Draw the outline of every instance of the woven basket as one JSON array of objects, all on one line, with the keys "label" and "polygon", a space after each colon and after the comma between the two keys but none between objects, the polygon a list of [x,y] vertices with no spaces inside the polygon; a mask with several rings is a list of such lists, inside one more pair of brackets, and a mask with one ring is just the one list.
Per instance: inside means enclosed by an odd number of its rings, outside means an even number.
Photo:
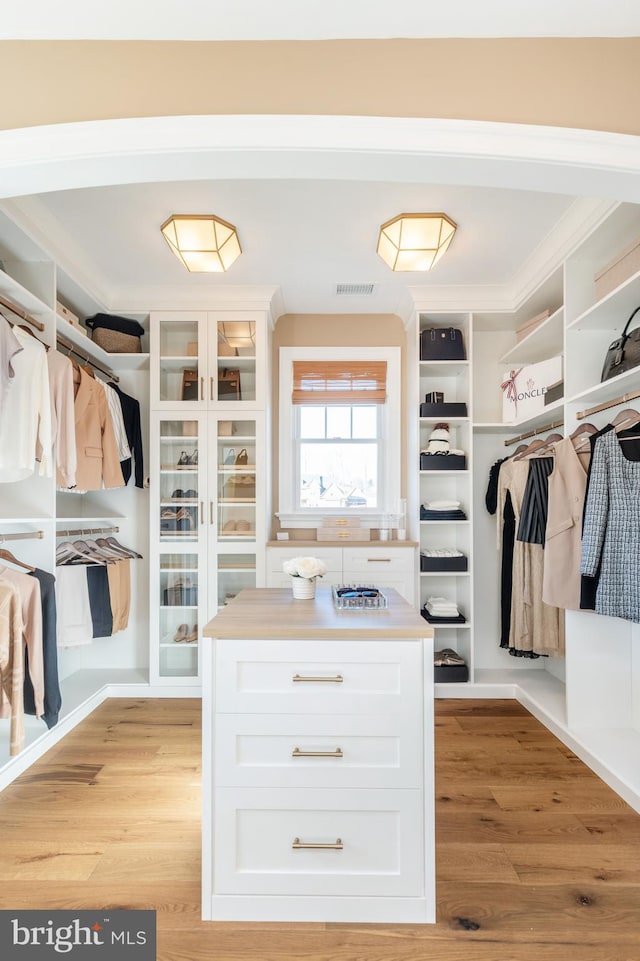
[{"label": "woven basket", "polygon": [[92,341],[103,349],[108,352],[121,353],[142,353],[141,341],[140,337],[101,327],[92,330]]}]

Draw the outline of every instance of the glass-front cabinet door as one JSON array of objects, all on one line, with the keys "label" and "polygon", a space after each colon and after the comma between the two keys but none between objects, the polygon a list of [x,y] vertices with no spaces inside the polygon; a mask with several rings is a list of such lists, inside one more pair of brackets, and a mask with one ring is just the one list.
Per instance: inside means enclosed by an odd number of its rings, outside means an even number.
[{"label": "glass-front cabinet door", "polygon": [[164,416],[155,414],[152,432],[152,522],[155,526],[151,581],[152,603],[152,631],[156,649],[155,666],[157,678],[194,679],[199,676],[199,643],[207,608],[207,547],[208,535],[207,514],[205,414],[179,418],[175,412]]},{"label": "glass-front cabinet door", "polygon": [[210,368],[209,391],[209,401],[214,407],[239,405],[253,409],[264,404],[257,399],[263,397],[265,349],[265,321],[263,312],[232,312],[216,311],[209,314],[209,364]]},{"label": "glass-front cabinet door", "polygon": [[190,410],[206,407],[208,399],[207,391],[208,375],[207,352],[207,313],[202,311],[186,311],[182,312],[160,312],[151,314],[151,377],[152,403],[154,407]]}]

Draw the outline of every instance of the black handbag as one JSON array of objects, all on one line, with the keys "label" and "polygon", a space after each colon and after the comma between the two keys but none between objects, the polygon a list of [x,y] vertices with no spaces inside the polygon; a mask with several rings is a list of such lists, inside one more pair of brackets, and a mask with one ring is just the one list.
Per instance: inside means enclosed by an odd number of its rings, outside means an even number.
[{"label": "black handbag", "polygon": [[620,337],[610,344],[606,354],[601,377],[601,383],[633,368],[640,364],[640,328],[636,328],[627,334],[630,323],[640,310],[638,306],[632,313],[628,320]]},{"label": "black handbag", "polygon": [[421,331],[420,338],[420,360],[448,361],[466,360],[466,356],[462,330],[452,327],[447,328],[429,328]]}]

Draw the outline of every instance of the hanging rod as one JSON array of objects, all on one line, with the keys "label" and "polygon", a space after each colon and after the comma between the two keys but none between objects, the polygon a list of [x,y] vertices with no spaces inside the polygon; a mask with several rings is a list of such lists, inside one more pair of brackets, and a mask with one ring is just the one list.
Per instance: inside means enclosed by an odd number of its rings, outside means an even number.
[{"label": "hanging rod", "polygon": [[44,531],[30,531],[32,532],[0,533],[0,544],[6,541],[13,540],[42,539],[44,538]]},{"label": "hanging rod", "polygon": [[56,531],[56,537],[62,537],[79,536],[87,534],[119,533],[119,527],[115,526],[109,526],[111,527],[64,530]]},{"label": "hanging rod", "polygon": [[0,304],[25,321],[37,329],[41,332],[45,330],[45,325],[33,318],[22,308],[1,296],[0,297]]},{"label": "hanging rod", "polygon": [[509,446],[523,440],[554,429],[563,426],[564,422],[563,420],[559,420],[520,434],[515,437],[504,440],[504,446]]},{"label": "hanging rod", "polygon": [[612,400],[600,404],[579,412],[576,414],[576,418],[580,420],[599,412],[631,401],[640,398],[640,391],[625,394]]},{"label": "hanging rod", "polygon": [[102,366],[98,363],[90,358],[87,354],[82,353],[79,349],[65,339],[62,335],[58,334],[56,338],[58,344],[62,346],[68,353],[72,353],[78,358],[84,362],[89,364],[97,370],[104,374],[112,380],[117,383],[119,382],[119,377],[109,369]]}]

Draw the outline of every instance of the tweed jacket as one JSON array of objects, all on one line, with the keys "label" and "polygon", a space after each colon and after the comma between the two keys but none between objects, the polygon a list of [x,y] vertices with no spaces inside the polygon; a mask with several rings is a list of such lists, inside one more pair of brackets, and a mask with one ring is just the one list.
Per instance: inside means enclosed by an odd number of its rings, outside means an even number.
[{"label": "tweed jacket", "polygon": [[80,367],[80,382],[74,405],[77,458],[76,481],[77,488],[81,490],[96,490],[124,486],[124,480],[120,464],[117,446],[104,389]]}]

